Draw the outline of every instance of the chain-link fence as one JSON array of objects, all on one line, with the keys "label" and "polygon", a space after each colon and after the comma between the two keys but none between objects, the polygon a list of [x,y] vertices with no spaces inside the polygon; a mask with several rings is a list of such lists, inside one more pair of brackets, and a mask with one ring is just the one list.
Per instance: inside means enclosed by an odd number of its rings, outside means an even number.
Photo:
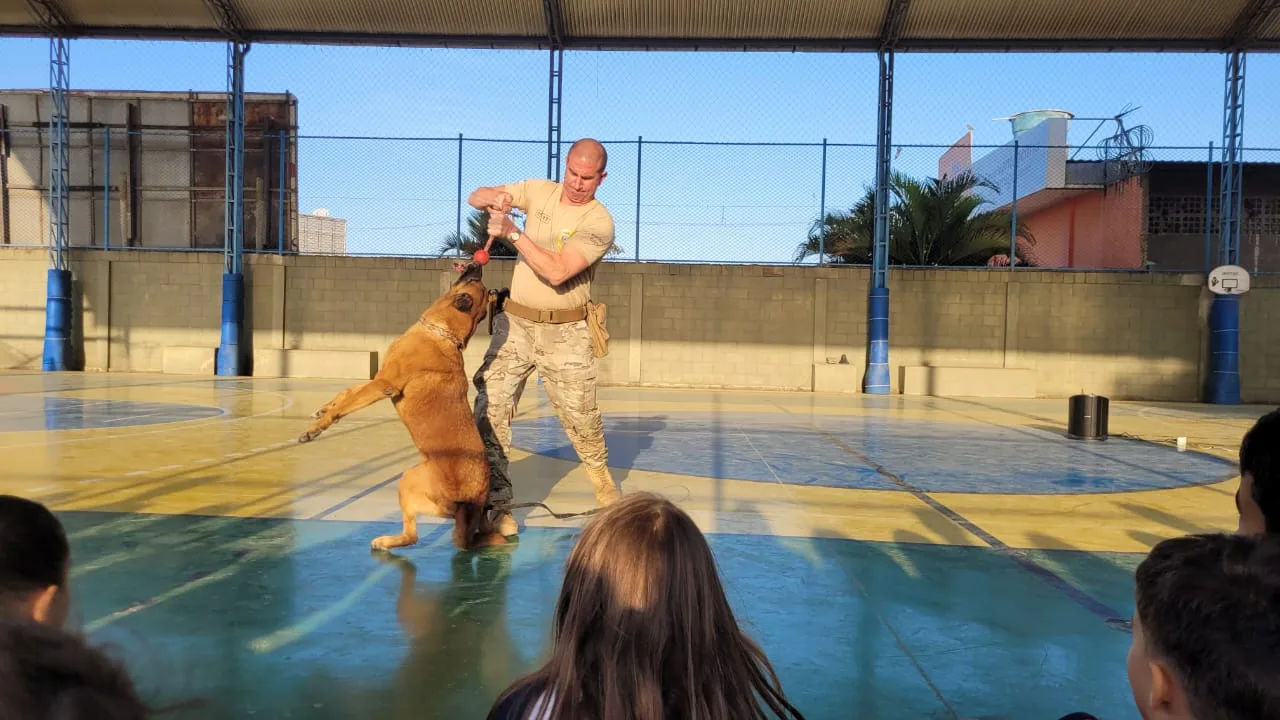
[{"label": "chain-link fence", "polygon": [[[69,131],[68,233],[71,246],[113,249],[170,249],[221,251],[224,247],[227,209],[224,134],[159,130],[139,131],[108,127]],[[244,174],[243,234],[246,251],[299,252],[294,179],[291,173],[296,145],[285,130],[267,133],[246,132]],[[48,132],[13,128],[0,133],[0,243],[15,246],[49,245],[50,227]]]},{"label": "chain-link fence", "polygon": [[[1146,147],[1139,151],[1015,142],[997,146],[971,144],[964,138],[952,145],[894,146],[888,219],[891,263],[906,266],[1007,266],[1011,250],[1021,267],[1201,271],[1218,262],[1221,183],[1220,147]],[[609,261],[867,265],[874,231],[875,148],[868,143],[698,143],[638,139],[606,141],[609,174],[596,195],[614,215],[616,246]],[[415,256],[467,255],[486,239],[481,213],[466,204],[467,195],[478,186],[546,176],[546,140],[467,138],[296,137],[283,130],[246,134],[244,235],[246,252]],[[129,131],[110,128],[71,131],[70,234],[73,246],[220,251],[225,241],[225,154],[221,132]],[[45,245],[49,236],[47,131],[9,128],[0,192],[4,245]],[[1280,149],[1247,148],[1243,170],[1240,263],[1253,272],[1280,273]],[[697,176],[715,176],[720,181],[703,185]]]},{"label": "chain-link fence", "polygon": [[[1201,271],[1220,262],[1222,59],[1208,55],[937,55],[904,53],[897,60],[889,213],[890,261],[898,265],[1023,266],[1050,268]],[[566,53],[562,157],[575,136],[600,136],[609,151],[608,175],[597,193],[614,217],[616,246],[607,261],[863,265],[869,262],[874,225],[876,63],[872,55],[616,53]],[[466,255],[485,240],[483,214],[465,204],[473,188],[548,175],[546,54],[538,53],[261,45],[250,57],[242,231],[247,252],[413,256]],[[224,244],[226,203],[225,94],[139,90],[72,92],[70,238],[76,246],[220,251]],[[43,245],[49,236],[48,92],[0,90],[0,106],[11,105],[0,149],[0,244]],[[1274,87],[1254,81],[1244,155],[1239,263],[1254,272],[1280,272],[1280,149],[1274,129],[1262,122],[1276,101]],[[220,43],[76,42],[77,83],[167,87],[222,84]],[[47,43],[5,40],[16,83],[45,83]],[[1054,107],[1060,102],[1109,117],[1037,111],[994,120],[988,110]],[[1278,58],[1250,58],[1251,79],[1271,76]],[[154,71],[157,62],[175,68],[190,58],[181,80]],[[254,93],[289,86],[300,92]]]}]

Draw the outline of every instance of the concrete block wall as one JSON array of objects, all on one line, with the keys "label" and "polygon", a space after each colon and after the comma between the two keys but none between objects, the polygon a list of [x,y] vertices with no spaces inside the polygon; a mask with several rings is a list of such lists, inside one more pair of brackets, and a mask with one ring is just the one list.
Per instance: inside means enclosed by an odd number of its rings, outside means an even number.
[{"label": "concrete block wall", "polygon": [[[1062,397],[1085,390],[1119,399],[1197,401],[1206,371],[1208,295],[1200,275],[937,269],[891,271],[890,363],[892,389],[900,392],[903,366],[1018,368],[1034,370],[1039,396]],[[610,263],[598,269],[595,298],[608,306],[611,353],[601,361],[601,381],[613,385],[814,390],[818,364],[826,377],[843,355],[850,364],[836,369],[842,387],[859,388],[865,356],[867,269]],[[253,349],[352,350],[381,353],[437,297],[452,277],[449,260],[251,255],[247,259],[248,325]],[[74,250],[72,260],[86,370],[161,372],[165,346],[217,347],[219,337],[221,253]],[[42,343],[47,252],[37,249],[0,248],[0,367],[39,368]],[[1241,374],[1245,402],[1280,402],[1280,277],[1262,276],[1242,301]],[[509,284],[511,261],[495,260],[485,270],[491,288]],[[477,368],[489,341],[484,326],[465,352],[469,370]]]},{"label": "concrete block wall", "polygon": [[1242,393],[1255,402],[1280,403],[1280,275],[1261,279],[1255,277],[1250,293],[1241,300],[1241,371]]},{"label": "concrete block wall", "polygon": [[46,295],[46,274],[49,263],[45,252],[21,252],[8,251],[0,255],[0,295],[0,368],[40,368],[45,321],[44,302]]}]

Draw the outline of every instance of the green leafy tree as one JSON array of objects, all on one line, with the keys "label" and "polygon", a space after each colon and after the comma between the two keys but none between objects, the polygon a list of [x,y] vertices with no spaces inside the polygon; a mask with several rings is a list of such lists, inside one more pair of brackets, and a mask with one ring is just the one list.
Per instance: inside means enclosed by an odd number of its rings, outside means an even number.
[{"label": "green leafy tree", "polygon": [[[1008,254],[1012,214],[1005,210],[980,210],[990,202],[973,191],[982,188],[998,191],[994,184],[968,173],[942,179],[931,178],[921,181],[895,172],[890,179],[889,236],[889,259],[891,264],[921,266],[982,266],[993,257]],[[805,242],[798,247],[795,256],[797,263],[818,254],[821,247],[828,263],[870,264],[874,235],[874,188],[867,190],[848,212],[829,213],[814,223]],[[1018,222],[1018,260],[1025,265],[1024,247],[1034,246],[1036,240],[1024,223]]]}]

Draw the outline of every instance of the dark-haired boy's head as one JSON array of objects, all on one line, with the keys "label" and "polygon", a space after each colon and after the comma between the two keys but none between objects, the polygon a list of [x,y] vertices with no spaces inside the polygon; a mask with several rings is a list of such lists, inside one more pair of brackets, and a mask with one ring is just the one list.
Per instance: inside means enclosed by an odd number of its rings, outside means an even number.
[{"label": "dark-haired boy's head", "polygon": [[1239,453],[1241,480],[1236,496],[1236,504],[1239,517],[1238,532],[1244,534],[1275,533],[1280,532],[1280,408],[1259,419],[1243,438]]},{"label": "dark-haired boy's head", "polygon": [[70,605],[67,582],[70,560],[69,544],[61,523],[43,504],[11,495],[0,495],[0,618],[27,618],[61,627],[65,623]]},{"label": "dark-haired boy's head", "polygon": [[1173,538],[1157,544],[1135,572],[1137,606],[1133,621],[1133,637],[1128,659],[1128,675],[1136,704],[1143,720],[1251,720],[1280,717],[1280,535],[1255,536],[1216,534]]},{"label": "dark-haired boy's head", "polygon": [[22,619],[0,620],[0,718],[21,718],[25,720],[141,720],[149,715],[148,707],[140,700],[131,677],[125,667],[100,649],[90,646],[83,637],[50,625]]}]

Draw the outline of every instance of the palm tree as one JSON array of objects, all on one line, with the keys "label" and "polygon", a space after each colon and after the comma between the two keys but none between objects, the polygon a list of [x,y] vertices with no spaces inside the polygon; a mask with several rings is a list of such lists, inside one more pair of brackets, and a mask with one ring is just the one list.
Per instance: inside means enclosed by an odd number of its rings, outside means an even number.
[{"label": "palm tree", "polygon": [[[444,239],[439,250],[439,255],[459,255],[470,256],[485,246],[489,239],[488,232],[489,214],[487,210],[476,210],[468,217],[466,227],[463,234],[451,233]],[[488,250],[491,257],[515,258],[517,254],[513,248],[503,240],[496,239]]]},{"label": "palm tree", "polygon": [[[978,210],[990,202],[973,191],[980,187],[999,192],[993,183],[966,172],[953,177],[920,181],[895,172],[890,179],[889,238],[889,260],[891,264],[918,266],[980,266],[997,256],[1007,256],[1012,215],[1006,210]],[[818,253],[819,243],[823,241],[828,263],[870,263],[874,232],[874,189],[869,189],[848,213],[832,213],[813,226],[807,239],[796,251],[796,262]],[[1035,245],[1035,238],[1023,222],[1017,228],[1019,263],[1028,263],[1022,248]],[[821,234],[826,229],[825,243]]]},{"label": "palm tree", "polygon": [[810,256],[819,254],[821,248],[824,262],[831,264],[870,264],[874,235],[874,214],[875,194],[873,188],[867,190],[863,197],[856,202],[849,212],[828,212],[825,217],[815,220],[810,230],[806,241],[797,248],[794,261],[801,262]]},{"label": "palm tree", "polygon": [[[438,251],[440,255],[448,255],[461,254],[467,256],[484,247],[489,238],[488,233],[489,214],[487,210],[476,210],[467,218],[467,227],[463,234],[451,233],[444,239]],[[497,257],[513,258],[517,256],[516,251],[503,239],[495,239],[489,250],[490,257]],[[621,253],[624,249],[615,242],[606,254],[611,256]]]}]

